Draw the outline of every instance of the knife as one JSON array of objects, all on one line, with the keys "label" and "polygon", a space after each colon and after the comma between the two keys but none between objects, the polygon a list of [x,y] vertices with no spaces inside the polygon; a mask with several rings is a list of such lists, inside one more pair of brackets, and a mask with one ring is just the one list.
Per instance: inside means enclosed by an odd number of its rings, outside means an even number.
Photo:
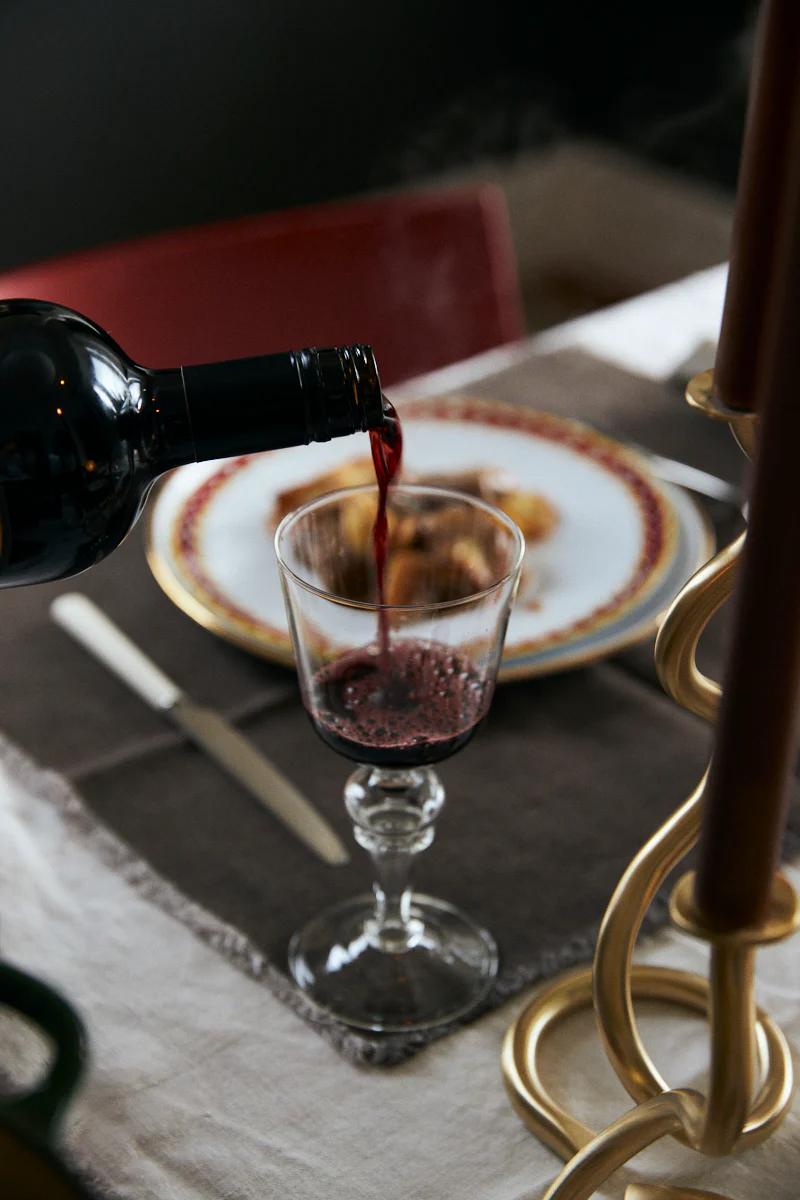
[{"label": "knife", "polygon": [[734,507],[741,512],[746,500],[742,489],[735,484],[686,463],[663,456],[633,442],[626,442],[628,446],[645,459],[654,475],[665,482],[677,485],[706,497]]},{"label": "knife", "polygon": [[325,862],[331,865],[339,865],[349,861],[348,851],[329,824],[291,782],[216,711],[196,704],[145,655],[88,597],[79,593],[66,593],[57,597],[50,606],[51,618],[124,682],[152,708],[166,716]]}]

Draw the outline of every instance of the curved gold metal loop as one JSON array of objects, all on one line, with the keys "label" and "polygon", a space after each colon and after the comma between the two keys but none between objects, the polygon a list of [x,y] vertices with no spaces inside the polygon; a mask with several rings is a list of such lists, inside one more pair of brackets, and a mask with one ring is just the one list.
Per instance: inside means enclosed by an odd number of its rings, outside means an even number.
[{"label": "curved gold metal loop", "polygon": [[[707,777],[706,773],[683,805],[660,827],[632,860],[616,887],[601,924],[594,964],[595,1000],[600,1030],[611,1065],[632,1098],[641,1102],[669,1088],[650,1059],[639,1036],[631,994],[630,975],[634,949],[644,917],[659,888],[696,841],[699,829],[700,809]],[[656,663],[662,683],[668,692],[700,716],[712,717],[718,704],[719,687],[698,672],[694,657],[704,626],[729,595],[733,584],[733,571],[744,539],[736,538],[690,579],[665,615],[656,645]]]},{"label": "curved gold metal loop", "polygon": [[720,696],[720,686],[700,672],[696,663],[696,651],[701,636],[710,619],[729,596],[735,581],[735,568],[741,553],[745,537],[743,533],[696,572],[674,600],[662,622],[655,644],[655,665],[662,687],[680,706],[704,719],[711,720],[716,714]]},{"label": "curved gold metal loop", "polygon": [[703,1098],[698,1093],[688,1090],[666,1092],[626,1112],[577,1153],[545,1194],[544,1200],[588,1200],[616,1170],[642,1150],[663,1137],[691,1131],[703,1118]]},{"label": "curved gold metal loop", "polygon": [[[584,967],[569,972],[541,989],[508,1030],[504,1042],[501,1061],[505,1085],[514,1110],[526,1126],[563,1158],[567,1159],[595,1138],[596,1132],[577,1119],[554,1099],[546,1086],[541,1072],[540,1057],[546,1037],[564,1020],[574,1013],[592,1006],[592,967]],[[708,989],[706,982],[693,974],[655,966],[638,965],[633,972],[632,985],[634,997],[677,1003],[703,1015],[707,1011]]]},{"label": "curved gold metal loop", "polygon": [[[542,988],[507,1031],[502,1050],[502,1069],[506,1089],[514,1110],[527,1127],[564,1159],[568,1159],[595,1138],[596,1134],[554,1099],[541,1076],[541,1056],[545,1040],[565,1018],[593,1004],[591,967],[574,970]],[[755,1016],[759,1072],[764,1081],[749,1118],[750,1134],[743,1140],[751,1145],[767,1136],[780,1122],[792,1097],[792,1054],[782,1032],[765,1011],[758,1009]],[[632,968],[632,989],[634,1000],[654,1000],[675,1004],[705,1017],[709,1010],[711,988],[707,979],[698,975],[656,965],[638,965]],[[704,1137],[704,1124],[695,1127],[698,1138]],[[686,1141],[683,1128],[675,1135]]]},{"label": "curved gold metal loop", "polygon": [[595,1137],[595,1132],[576,1118],[553,1098],[544,1083],[540,1070],[539,1056],[542,1043],[547,1033],[570,1014],[590,1006],[592,1002],[592,967],[584,967],[568,972],[540,990],[508,1029],[504,1039],[501,1057],[503,1079],[512,1107],[524,1124],[557,1154],[566,1160]]},{"label": "curved gold metal loop", "polygon": [[[684,804],[660,828],[633,859],[614,892],[602,922],[594,962],[595,1008],[607,1055],[622,1084],[634,1100],[642,1102],[670,1088],[649,1057],[639,1034],[631,991],[631,972],[634,949],[644,917],[660,886],[695,843],[699,829],[700,809],[707,779],[707,772]],[[684,586],[665,617],[656,644],[656,665],[664,688],[681,705],[707,719],[715,714],[720,692],[719,686],[700,673],[696,665],[696,650],[704,627],[732,591],[735,567],[744,541],[743,535],[722,550]],[[733,1120],[746,1118],[754,1060],[749,1042],[738,1059],[740,1088],[736,1105],[729,1102],[727,1131],[717,1130],[717,1143],[729,1138]],[[731,1083],[728,1079],[726,1094],[731,1100]]]},{"label": "curved gold metal loop", "polygon": [[639,1035],[632,994],[632,967],[633,953],[643,919],[655,895],[669,874],[694,845],[699,830],[700,806],[707,776],[705,774],[692,794],[640,850],[626,870],[612,896],[601,924],[594,961],[594,1000],[600,1033],[611,1065],[625,1088],[634,1100],[642,1102],[669,1088],[647,1053]]}]

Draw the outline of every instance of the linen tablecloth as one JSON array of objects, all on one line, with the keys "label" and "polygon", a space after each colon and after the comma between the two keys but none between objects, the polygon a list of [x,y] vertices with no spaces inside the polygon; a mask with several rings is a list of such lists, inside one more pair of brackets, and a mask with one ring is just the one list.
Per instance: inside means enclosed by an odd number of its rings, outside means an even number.
[{"label": "linen tablecloth", "polygon": [[[516,1000],[390,1071],[359,1068],[343,1060],[264,988],[230,965],[214,944],[218,928],[199,938],[169,911],[147,899],[149,872],[87,815],[61,778],[36,768],[3,740],[0,744],[0,906],[4,955],[55,982],[81,1008],[91,1032],[92,1058],[88,1077],[68,1120],[66,1141],[73,1158],[111,1200],[452,1200],[536,1200],[561,1164],[522,1127],[506,1100],[499,1072],[500,1039],[520,1004]],[[635,1172],[726,1190],[738,1200],[795,1200],[800,1172],[800,1126],[794,1112],[769,1144],[737,1160],[713,1162],[666,1145],[640,1159]],[[595,1042],[591,1020],[577,1019],[559,1035],[545,1061],[559,1091],[585,1117],[600,1126],[630,1105]],[[702,1087],[705,1041],[701,1024],[686,1017],[656,1023],[645,1015],[644,1038],[670,1082]],[[794,1039],[800,1034],[800,960],[793,942],[759,956],[759,999]],[[703,971],[705,953],[690,940],[669,932],[648,941],[641,958]],[[5,1023],[0,1023],[0,1057],[8,1070],[24,1057]],[[620,1196],[619,1186],[602,1194]]]}]

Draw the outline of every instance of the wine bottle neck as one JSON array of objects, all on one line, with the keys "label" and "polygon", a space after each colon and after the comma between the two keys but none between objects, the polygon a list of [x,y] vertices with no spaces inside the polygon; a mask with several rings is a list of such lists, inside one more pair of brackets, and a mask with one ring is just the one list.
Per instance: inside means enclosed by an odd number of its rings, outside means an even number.
[{"label": "wine bottle neck", "polygon": [[331,349],[313,349],[150,373],[153,380],[151,418],[159,424],[163,469],[185,462],[220,458],[318,441],[378,427],[383,422],[383,407],[377,370],[371,350],[363,345]]}]

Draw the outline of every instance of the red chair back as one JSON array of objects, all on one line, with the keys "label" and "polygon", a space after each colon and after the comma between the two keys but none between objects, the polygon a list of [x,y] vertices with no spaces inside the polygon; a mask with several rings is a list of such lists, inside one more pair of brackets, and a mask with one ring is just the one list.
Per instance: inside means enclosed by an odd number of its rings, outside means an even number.
[{"label": "red chair back", "polygon": [[338,203],[210,224],[100,248],[0,274],[0,296],[52,300],[83,312],[109,331],[134,359],[155,367],[253,355],[303,346],[371,342],[386,385],[451,363],[523,336],[523,319],[504,196],[496,187],[484,186]]}]

